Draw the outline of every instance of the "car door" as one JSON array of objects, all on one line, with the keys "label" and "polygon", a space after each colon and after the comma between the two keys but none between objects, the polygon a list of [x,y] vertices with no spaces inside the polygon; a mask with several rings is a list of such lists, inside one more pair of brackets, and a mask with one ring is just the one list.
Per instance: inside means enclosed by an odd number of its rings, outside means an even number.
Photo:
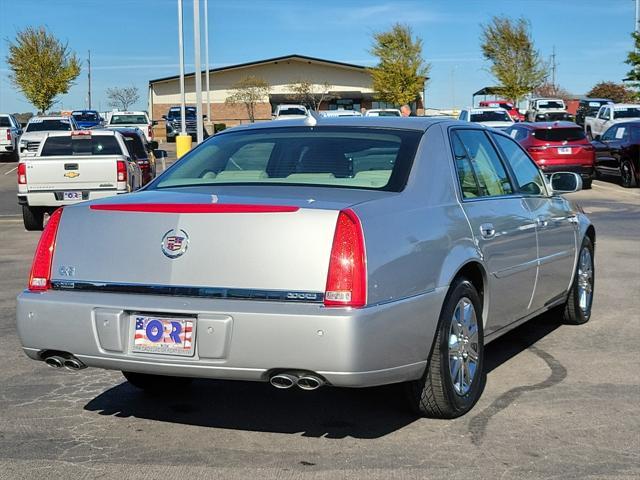
[{"label": "car door", "polygon": [[535,283],[537,263],[536,236],[533,218],[520,196],[514,194],[515,190],[507,171],[485,130],[459,128],[452,131],[451,136],[459,182],[463,209],[468,219],[477,247],[480,251],[488,272],[488,283],[489,313],[486,320],[485,333],[491,333],[526,315],[529,311],[529,306]]},{"label": "car door", "polygon": [[607,146],[606,148],[600,150],[596,149],[596,163],[599,171],[605,174],[614,175],[619,175],[619,151],[625,136],[625,127],[622,125],[612,125],[604,134],[601,138],[601,143]]},{"label": "car door", "polygon": [[492,136],[509,167],[525,204],[532,214],[536,228],[538,251],[538,272],[535,291],[529,306],[533,312],[564,296],[569,288],[575,264],[577,231],[577,220],[567,200],[558,195],[550,195],[542,174],[536,165],[517,143],[503,135],[491,133]]}]

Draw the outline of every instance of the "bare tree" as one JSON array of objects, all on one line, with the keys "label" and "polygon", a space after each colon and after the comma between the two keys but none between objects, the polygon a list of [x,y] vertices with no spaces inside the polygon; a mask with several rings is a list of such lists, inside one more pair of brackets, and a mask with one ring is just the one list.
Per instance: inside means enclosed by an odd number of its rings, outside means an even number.
[{"label": "bare tree", "polygon": [[533,94],[538,97],[554,97],[563,99],[566,102],[571,99],[576,97],[568,91],[559,85],[549,82],[545,82],[533,90]]},{"label": "bare tree", "polygon": [[246,108],[249,119],[252,124],[255,120],[255,108],[257,103],[264,101],[265,97],[268,97],[270,86],[264,79],[253,76],[248,76],[236,82],[232,87],[233,94],[226,98],[225,103],[232,104],[244,104]]},{"label": "bare tree", "polygon": [[138,101],[140,97],[138,87],[132,86],[130,87],[120,87],[108,88],[106,91],[109,106],[123,110],[127,110],[132,105]]},{"label": "bare tree", "polygon": [[290,96],[295,102],[305,105],[313,110],[318,111],[323,101],[330,99],[329,90],[332,86],[326,81],[321,84],[315,84],[310,81],[305,79],[301,79],[287,87],[291,93]]}]

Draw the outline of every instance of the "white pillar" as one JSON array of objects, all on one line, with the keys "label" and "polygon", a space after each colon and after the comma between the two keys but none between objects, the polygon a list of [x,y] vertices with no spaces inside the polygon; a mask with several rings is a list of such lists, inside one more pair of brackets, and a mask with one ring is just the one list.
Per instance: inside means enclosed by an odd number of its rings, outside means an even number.
[{"label": "white pillar", "polygon": [[184,69],[184,57],[183,34],[183,0],[178,0],[178,15],[179,49],[180,88],[181,110],[181,135],[186,135],[185,105],[185,92]]},{"label": "white pillar", "polygon": [[202,78],[201,63],[200,46],[201,42],[200,27],[200,15],[199,0],[193,0],[193,6],[194,10],[193,14],[194,28],[194,64],[195,70],[194,74],[195,80],[196,107],[197,125],[197,142],[200,144],[203,140],[202,97]]}]

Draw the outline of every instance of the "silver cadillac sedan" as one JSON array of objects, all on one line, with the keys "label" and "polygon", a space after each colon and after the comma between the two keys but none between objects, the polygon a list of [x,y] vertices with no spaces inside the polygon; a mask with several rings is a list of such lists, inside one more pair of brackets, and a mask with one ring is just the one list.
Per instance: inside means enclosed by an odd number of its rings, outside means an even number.
[{"label": "silver cadillac sedan", "polygon": [[375,117],[359,118],[310,118],[234,128],[210,138],[137,193],[68,206],[53,213],[37,246],[27,290],[18,296],[17,322],[23,349],[30,358],[73,370],[89,367],[121,370],[133,386],[162,392],[186,384],[193,377],[269,382],[276,388],[363,387],[402,382],[410,404],[422,416],[457,418],[471,409],[484,389],[483,346],[531,318],[555,307],[567,323],[580,324],[589,321],[593,299],[595,230],[581,210],[559,194],[581,189],[580,176],[560,172],[546,179],[519,144],[501,132],[449,119]]}]

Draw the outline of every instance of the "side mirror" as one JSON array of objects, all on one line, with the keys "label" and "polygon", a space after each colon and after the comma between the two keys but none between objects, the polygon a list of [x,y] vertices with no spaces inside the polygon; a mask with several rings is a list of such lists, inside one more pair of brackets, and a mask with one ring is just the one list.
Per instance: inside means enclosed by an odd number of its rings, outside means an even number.
[{"label": "side mirror", "polygon": [[167,157],[167,153],[166,150],[164,150],[154,149],[154,156],[158,159],[165,158]]},{"label": "side mirror", "polygon": [[150,140],[149,145],[152,150],[154,150],[158,149],[158,145],[159,146],[157,141],[151,141]]},{"label": "side mirror", "polygon": [[161,118],[163,118],[165,121],[167,118],[167,116],[166,115],[162,115]]},{"label": "side mirror", "polygon": [[554,194],[570,193],[578,191],[582,189],[582,179],[580,175],[572,172],[556,172],[550,175],[550,184]]}]

